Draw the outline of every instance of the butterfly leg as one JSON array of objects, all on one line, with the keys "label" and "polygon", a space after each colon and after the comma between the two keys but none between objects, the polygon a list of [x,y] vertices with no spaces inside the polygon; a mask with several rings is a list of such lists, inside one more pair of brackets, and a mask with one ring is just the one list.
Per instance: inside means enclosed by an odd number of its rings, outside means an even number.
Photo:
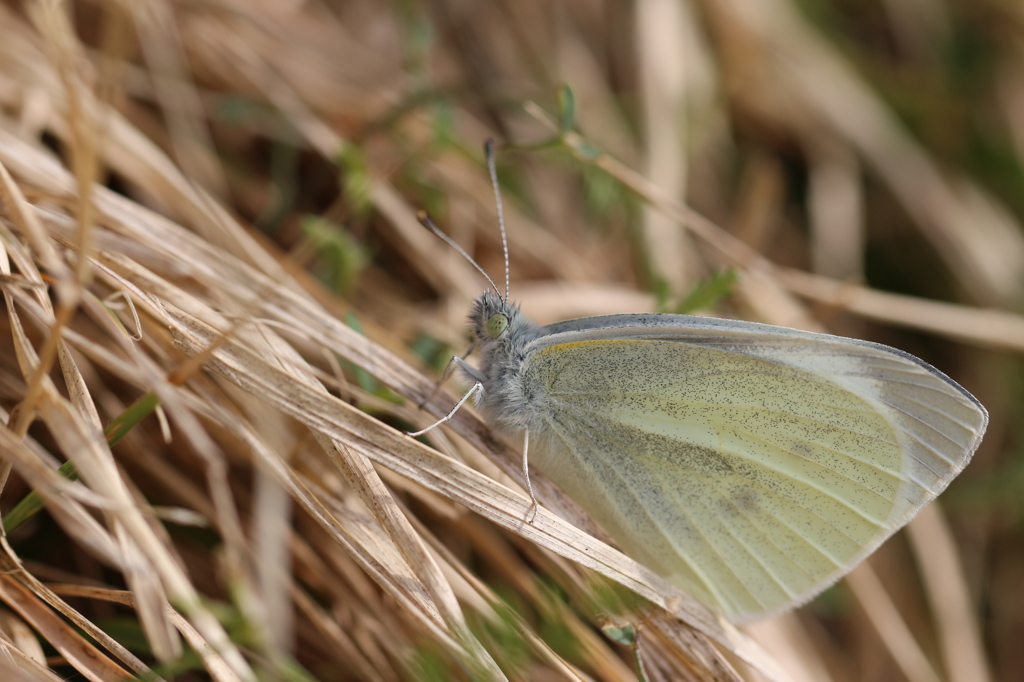
[{"label": "butterfly leg", "polygon": [[[413,432],[406,432],[406,435],[415,437],[423,434],[450,420],[463,405],[476,393],[483,390],[483,384],[478,381],[474,385],[444,417],[425,428],[421,430]],[[456,360],[460,360],[458,357]]]},{"label": "butterfly leg", "polygon": [[[477,344],[473,343],[466,352],[463,357],[456,356],[452,356],[446,366],[439,381],[435,385],[430,394],[417,405],[421,409],[434,398],[441,388],[444,383],[450,378],[456,367],[461,367],[466,371],[473,375],[477,374],[476,370],[466,363],[464,358],[468,357],[476,349]],[[474,376],[479,382],[482,377]]]},{"label": "butterfly leg", "polygon": [[536,517],[538,509],[538,502],[533,490],[529,475],[528,460],[529,436],[529,431],[527,428],[524,433],[524,441],[522,467],[531,499],[532,503],[530,509],[530,514],[527,522],[532,525]]}]

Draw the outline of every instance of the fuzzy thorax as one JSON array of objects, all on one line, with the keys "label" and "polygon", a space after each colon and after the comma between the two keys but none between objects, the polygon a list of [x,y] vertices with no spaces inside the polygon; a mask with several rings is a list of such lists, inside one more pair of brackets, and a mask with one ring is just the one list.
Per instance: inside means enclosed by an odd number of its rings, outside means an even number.
[{"label": "fuzzy thorax", "polygon": [[[481,381],[484,389],[477,399],[477,405],[485,414],[491,424],[507,432],[517,432],[529,426],[536,418],[538,407],[535,393],[525,380],[525,366],[529,344],[541,335],[541,328],[521,314],[519,307],[503,299],[493,291],[486,291],[477,298],[470,314],[470,327],[475,339],[474,346],[480,350],[480,378],[464,373],[469,381]],[[504,321],[495,318],[503,315]]]}]

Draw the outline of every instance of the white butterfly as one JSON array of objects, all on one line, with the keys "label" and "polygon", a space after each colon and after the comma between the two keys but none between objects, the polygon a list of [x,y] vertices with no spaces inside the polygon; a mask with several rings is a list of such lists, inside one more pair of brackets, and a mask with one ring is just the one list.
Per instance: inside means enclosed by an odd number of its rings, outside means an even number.
[{"label": "white butterfly", "polygon": [[524,457],[568,493],[633,557],[733,620],[748,620],[800,605],[843,576],[938,495],[967,464],[987,428],[987,411],[972,395],[940,371],[910,354],[876,343],[747,322],[668,314],[631,314],[578,319],[540,328],[495,289],[478,297],[469,318],[482,359],[478,370],[457,357],[452,360],[474,384],[455,410],[474,394],[490,423],[505,433],[525,433]]}]

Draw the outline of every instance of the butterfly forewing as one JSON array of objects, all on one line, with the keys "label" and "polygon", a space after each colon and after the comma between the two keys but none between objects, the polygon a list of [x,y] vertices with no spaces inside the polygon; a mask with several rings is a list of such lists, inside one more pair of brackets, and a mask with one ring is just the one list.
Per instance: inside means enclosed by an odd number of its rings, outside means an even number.
[{"label": "butterfly forewing", "polygon": [[851,568],[944,488],[969,459],[985,427],[985,410],[954,382],[916,358],[880,345],[753,324],[676,316],[628,317],[629,325],[615,325],[616,317],[561,323],[528,347],[523,377],[538,423],[531,424],[531,462],[567,490],[634,557],[728,615],[742,620],[804,602]]}]

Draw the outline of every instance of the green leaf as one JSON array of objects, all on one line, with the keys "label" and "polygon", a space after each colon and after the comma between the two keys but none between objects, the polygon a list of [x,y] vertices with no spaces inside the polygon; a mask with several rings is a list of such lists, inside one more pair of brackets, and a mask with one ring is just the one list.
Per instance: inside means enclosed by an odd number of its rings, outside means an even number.
[{"label": "green leaf", "polygon": [[[108,424],[104,432],[108,445],[112,447],[143,419],[154,411],[160,401],[155,392],[149,392],[139,398],[120,415]],[[22,525],[40,511],[44,505],[43,500],[37,492],[33,491],[27,495],[4,516],[3,522],[4,532],[9,534]],[[68,460],[57,471],[67,479],[73,481],[79,478],[74,462]]]},{"label": "green leaf", "polygon": [[673,312],[680,314],[685,314],[695,311],[713,308],[722,299],[730,295],[737,280],[737,274],[735,270],[730,268],[713,274],[696,284],[677,306]]},{"label": "green leaf", "polygon": [[342,188],[344,197],[356,215],[363,215],[369,211],[371,207],[370,195],[371,175],[360,148],[352,144],[344,144],[338,152],[337,159],[342,175]]},{"label": "green leaf", "polygon": [[625,646],[634,647],[636,644],[637,632],[635,627],[632,624],[628,623],[622,626],[611,624],[602,625],[601,629],[605,636],[617,643]]},{"label": "green leaf", "polygon": [[319,216],[307,215],[302,218],[301,228],[305,237],[317,253],[317,263],[314,269],[320,277],[336,290],[346,295],[352,292],[360,274],[369,260],[369,256],[365,248],[343,227]]},{"label": "green leaf", "polygon": [[558,112],[559,130],[564,134],[572,131],[575,127],[575,99],[574,94],[568,84],[563,84],[560,88],[558,94]]}]

